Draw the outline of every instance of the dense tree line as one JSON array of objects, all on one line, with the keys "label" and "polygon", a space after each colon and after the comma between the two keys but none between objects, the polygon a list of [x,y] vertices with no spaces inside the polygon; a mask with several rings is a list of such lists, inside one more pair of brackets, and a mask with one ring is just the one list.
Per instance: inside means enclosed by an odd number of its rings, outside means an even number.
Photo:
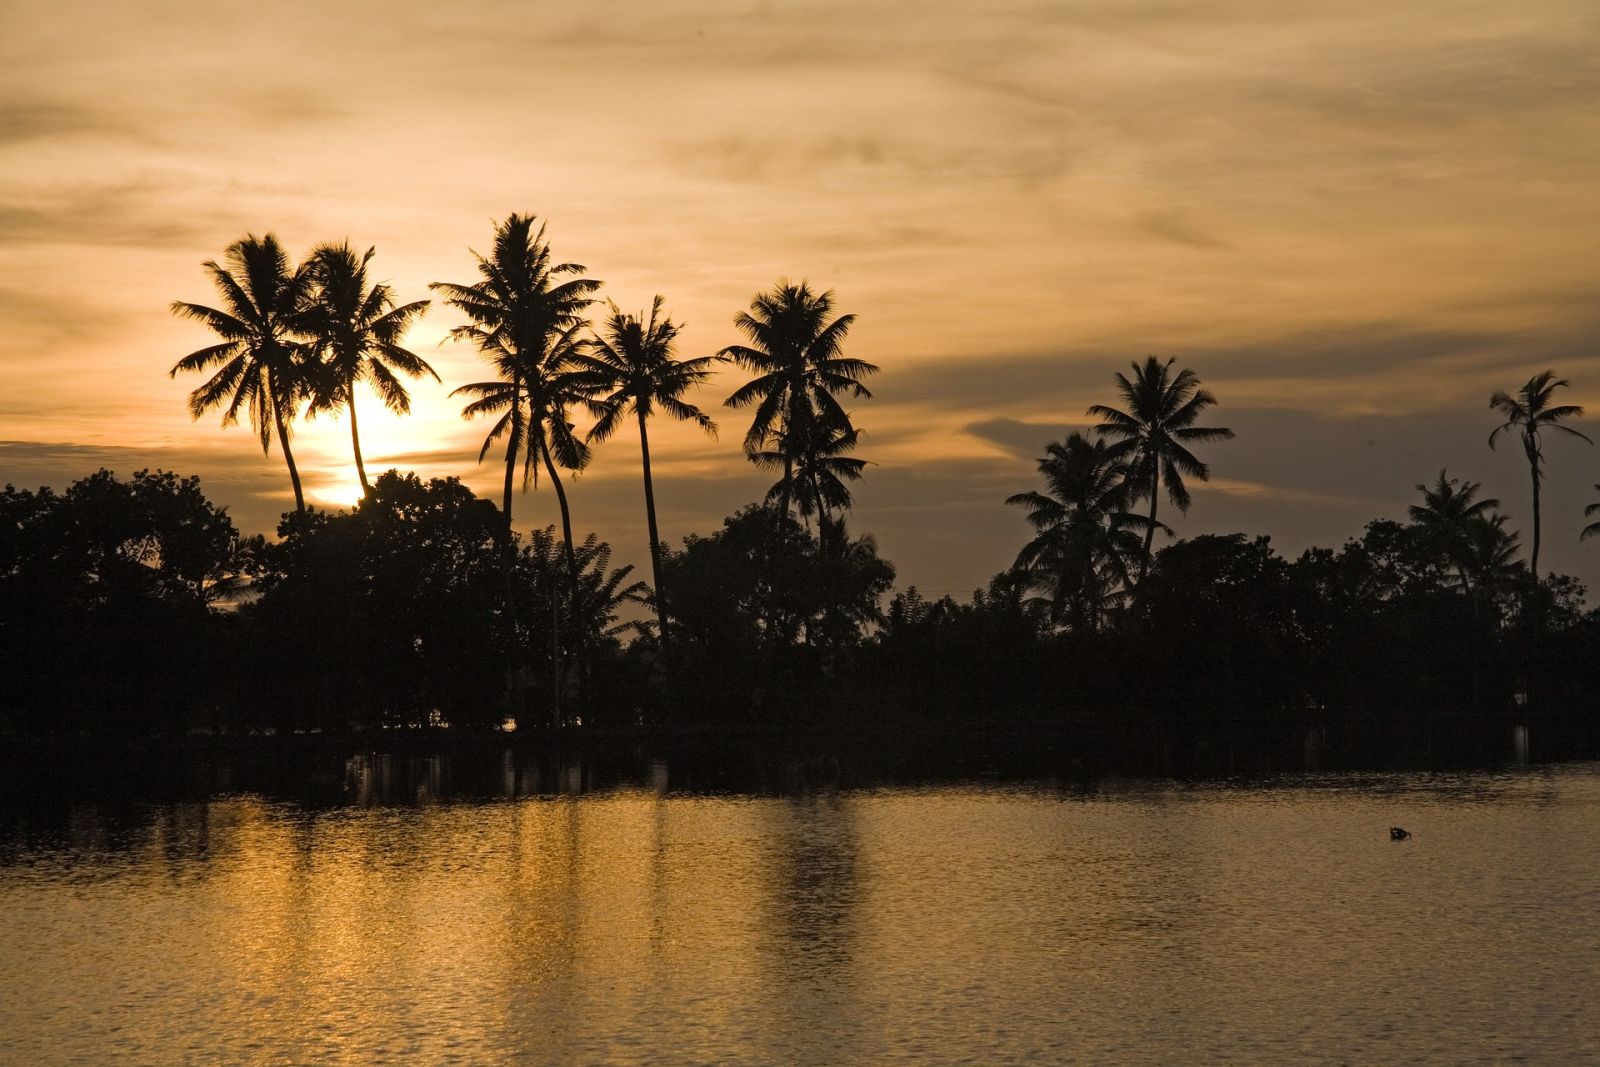
[{"label": "dense tree line", "polygon": [[241,537],[193,478],[141,471],[125,482],[102,470],[60,492],[7,489],[0,497],[0,640],[3,730],[11,735],[172,735],[186,732],[421,727],[653,726],[753,729],[908,724],[1215,722],[1361,708],[1391,716],[1444,715],[1505,719],[1523,703],[1546,713],[1583,711],[1600,699],[1600,613],[1583,611],[1581,588],[1569,577],[1534,579],[1502,553],[1478,554],[1451,523],[1499,528],[1472,486],[1444,478],[1424,488],[1410,521],[1376,520],[1346,545],[1284,559],[1264,537],[1203,535],[1162,547],[1133,593],[1107,609],[1103,589],[1092,590],[1098,612],[1056,606],[1030,566],[1004,572],[965,603],[892,591],[894,571],[868,537],[824,536],[773,506],[749,505],[713,532],[662,550],[661,571],[677,592],[670,643],[629,604],[647,604],[651,591],[591,536],[568,550],[554,528],[509,535],[497,507],[454,481],[385,472],[352,510],[288,512],[274,540]]},{"label": "dense tree line", "polygon": [[[1359,539],[1285,560],[1264,537],[1200,536],[1155,549],[1156,534],[1175,535],[1160,500],[1185,513],[1210,468],[1196,448],[1232,439],[1232,430],[1199,424],[1216,400],[1192,371],[1152,357],[1113,378],[1120,405],[1089,406],[1090,429],[1045,446],[1041,487],[1012,495],[1034,531],[1011,566],[965,603],[893,591],[895,568],[848,526],[860,433],[844,403],[872,397],[864,383],[878,368],[842,350],[854,316],[835,313],[833,294],[782,281],[733,319],[744,342],[683,360],[661,297],[637,317],[615,307],[597,329],[586,316],[601,287],[578,263],[558,262],[531,215],[500,222],[471,282],[432,285],[465,320],[451,335],[478,348],[494,377],[457,387],[465,418],[492,417],[479,459],[503,445],[504,480],[498,507],[454,480],[366,472],[355,411],[357,383],[367,383],[398,414],[411,403],[400,377],[437,376],[401,343],[428,301],[400,304],[347,242],[320,245],[297,267],[274,237],[242,239],[206,267],[222,305],[173,304],[217,336],[171,369],[211,373],[188,399],[193,416],[221,407],[225,426],[246,414],[263,448],[280,445],[296,498],[273,538],[242,538],[192,478],[140,471],[127,483],[103,470],[57,494],[7,488],[0,500],[0,729],[22,735],[408,727],[702,726],[761,728],[864,722],[1212,720],[1340,709],[1500,716],[1516,708],[1578,708],[1600,696],[1600,622],[1571,578],[1538,575],[1545,433],[1589,439],[1564,423],[1583,411],[1552,399],[1566,383],[1547,371],[1489,404],[1505,420],[1488,439],[1515,432],[1530,462],[1533,539],[1527,568],[1498,501],[1442,470],[1402,522],[1374,520]],[[658,532],[647,427],[660,412],[716,433],[715,423],[689,396],[721,362],[751,374],[723,403],[752,413],[742,446],[747,460],[778,475],[766,496],[674,550]],[[564,472],[583,470],[599,443],[631,416],[639,427],[651,583],[638,580],[593,535],[577,540]],[[307,508],[290,444],[297,418],[347,410],[362,500],[345,512]],[[522,536],[512,525],[513,494],[543,477],[555,492],[561,523]]]}]

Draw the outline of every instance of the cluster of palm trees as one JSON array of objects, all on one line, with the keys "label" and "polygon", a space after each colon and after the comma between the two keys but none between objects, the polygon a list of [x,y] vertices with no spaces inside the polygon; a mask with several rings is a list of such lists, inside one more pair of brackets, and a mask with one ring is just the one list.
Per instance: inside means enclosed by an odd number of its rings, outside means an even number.
[{"label": "cluster of palm trees", "polygon": [[[495,377],[460,386],[451,395],[467,398],[462,417],[493,416],[478,461],[504,444],[502,513],[509,532],[518,467],[524,491],[544,473],[558,497],[567,572],[576,583],[579,568],[563,471],[580,471],[591,461],[591,444],[607,439],[630,413],[639,426],[647,522],[658,619],[665,637],[667,618],[647,423],[658,412],[696,424],[713,436],[717,425],[685,395],[708,378],[715,364],[731,361],[755,375],[726,400],[728,407],[756,409],[743,446],[751,463],[781,472],[767,502],[819,523],[826,543],[853,502],[847,482],[859,479],[866,462],[849,456],[861,434],[840,400],[871,398],[862,380],[878,368],[841,352],[854,315],[835,315],[832,294],[782,280],[734,321],[746,341],[701,358],[676,358],[678,330],[656,296],[647,315],[624,314],[614,304],[597,330],[587,317],[602,285],[581,264],[555,261],[542,226],[530,215],[514,214],[496,225],[489,255],[476,254],[478,279],[469,283],[435,282],[429,287],[468,321],[450,331],[452,339],[471,342],[486,359]],[[409,411],[409,396],[398,375],[438,377],[426,362],[400,345],[405,332],[428,307],[428,300],[396,305],[390,288],[368,278],[372,250],[358,257],[347,243],[319,246],[301,266],[293,267],[279,241],[249,235],[204,265],[222,299],[222,308],[175,302],[173,312],[208,326],[221,340],[181,359],[170,373],[212,370],[212,377],[189,395],[193,417],[222,406],[224,427],[246,412],[265,452],[276,438],[288,466],[298,512],[306,507],[290,441],[297,415],[348,409],[355,460],[363,491],[369,491],[356,425],[355,384],[367,381],[397,414]],[[583,434],[573,420],[580,409],[595,419]]]},{"label": "cluster of palm trees", "polygon": [[[1093,438],[1074,432],[1061,444],[1050,444],[1039,466],[1049,492],[1030,491],[1010,496],[1006,503],[1025,507],[1036,534],[1019,553],[1011,573],[1056,624],[1073,630],[1098,630],[1109,611],[1124,602],[1146,574],[1156,530],[1171,532],[1157,517],[1163,484],[1171,505],[1186,513],[1192,501],[1184,479],[1209,480],[1209,467],[1190,451],[1194,446],[1233,438],[1231,429],[1195,425],[1203,413],[1217,401],[1190,369],[1173,370],[1174,360],[1161,361],[1153,356],[1131,366],[1134,376],[1114,375],[1124,408],[1095,404],[1086,413],[1102,421],[1092,428]],[[1148,500],[1147,515],[1132,510],[1142,500]]]},{"label": "cluster of palm trees", "polygon": [[1415,489],[1422,494],[1423,503],[1408,506],[1410,520],[1431,540],[1434,552],[1453,572],[1452,576],[1462,593],[1472,594],[1497,584],[1521,569],[1514,559],[1521,535],[1505,529],[1509,516],[1496,511],[1501,501],[1493,498],[1480,498],[1481,484],[1452,478],[1442,469],[1434,485],[1418,484]]},{"label": "cluster of palm trees", "polygon": [[[1060,443],[1051,443],[1039,465],[1047,490],[1013,494],[1006,503],[1025,507],[1036,534],[1020,551],[1010,573],[1057,626],[1076,631],[1099,629],[1109,612],[1132,597],[1151,560],[1154,533],[1172,531],[1156,518],[1163,481],[1170,501],[1185,513],[1191,502],[1183,478],[1208,480],[1209,472],[1189,446],[1232,438],[1231,430],[1196,426],[1199,415],[1216,401],[1192,372],[1151,357],[1115,379],[1126,409],[1093,404],[1086,413],[1101,420],[1093,429],[1094,438],[1075,432]],[[1463,593],[1493,585],[1522,569],[1515,561],[1520,535],[1506,529],[1509,517],[1498,512],[1499,500],[1479,497],[1482,485],[1453,479],[1442,469],[1435,485],[1417,485],[1424,502],[1408,508],[1412,522],[1428,536]],[[1555,391],[1570,384],[1545,370],[1513,394],[1497,390],[1489,406],[1506,419],[1488,438],[1492,449],[1502,433],[1517,432],[1529,462],[1532,491],[1532,538],[1527,573],[1537,576],[1541,536],[1541,487],[1544,475],[1543,433],[1556,432],[1594,443],[1564,422],[1584,414],[1580,406],[1554,403]],[[1600,535],[1600,520],[1583,528],[1579,539]],[[1600,502],[1586,506],[1585,517],[1600,515]],[[1150,501],[1146,515],[1132,510],[1141,499]]]},{"label": "cluster of palm trees", "polygon": [[414,377],[436,374],[424,360],[399,345],[405,331],[426,311],[427,300],[396,306],[391,288],[368,277],[373,250],[358,256],[347,242],[317,246],[305,262],[292,269],[286,251],[271,233],[262,239],[250,236],[228,247],[221,263],[207,260],[204,265],[223,301],[223,308],[175,301],[172,311],[209,327],[221,340],[183,357],[169,373],[214,370],[212,376],[189,396],[189,409],[195,418],[216,407],[223,407],[223,426],[234,424],[244,409],[265,453],[276,436],[288,467],[298,512],[305,509],[303,489],[290,442],[292,425],[302,408],[310,413],[349,410],[355,463],[364,492],[370,489],[361,455],[355,400],[355,383],[368,382],[393,412],[409,412],[410,396],[395,371]]}]

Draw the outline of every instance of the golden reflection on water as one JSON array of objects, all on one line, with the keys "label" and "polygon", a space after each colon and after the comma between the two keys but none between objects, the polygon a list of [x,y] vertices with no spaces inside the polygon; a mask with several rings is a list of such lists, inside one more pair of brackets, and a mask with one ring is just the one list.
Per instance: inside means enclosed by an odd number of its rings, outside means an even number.
[{"label": "golden reflection on water", "polygon": [[[306,810],[247,797],[154,807],[132,818],[79,807],[54,839],[18,837],[0,852],[0,920],[6,980],[0,988],[0,1062],[102,1062],[114,1053],[138,1063],[824,1062],[1062,1060],[1496,1060],[1522,1052],[1560,1062],[1600,1051],[1586,1005],[1600,972],[1592,914],[1600,901],[1599,770],[1451,782],[1397,778],[1334,786],[1239,790],[1141,786],[1078,797],[1046,787],[973,786],[752,798],[669,795],[664,766],[642,790],[485,803]],[[1415,838],[1391,844],[1385,829],[1403,814]],[[524,786],[522,769],[507,767],[508,792]]]}]

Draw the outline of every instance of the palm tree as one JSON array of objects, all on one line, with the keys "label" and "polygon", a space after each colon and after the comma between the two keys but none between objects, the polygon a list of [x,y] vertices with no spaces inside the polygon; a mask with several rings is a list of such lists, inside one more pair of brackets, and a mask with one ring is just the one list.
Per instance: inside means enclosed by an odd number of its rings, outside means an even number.
[{"label": "palm tree", "polygon": [[1174,358],[1162,363],[1150,355],[1143,366],[1133,363],[1133,380],[1120,373],[1115,376],[1127,410],[1092,404],[1087,413],[1105,420],[1094,428],[1097,434],[1115,439],[1111,454],[1130,461],[1137,499],[1149,495],[1150,508],[1137,580],[1145,575],[1156,529],[1160,488],[1164,476],[1170,501],[1182,512],[1186,512],[1192,500],[1183,480],[1184,475],[1208,482],[1210,470],[1186,446],[1234,438],[1231,429],[1194,426],[1199,414],[1217,402],[1190,369],[1171,374]]},{"label": "palm tree", "polygon": [[[776,444],[784,465],[782,485],[795,486],[794,466],[803,459],[815,468],[814,456],[802,456],[800,450],[820,448],[830,435],[853,431],[849,416],[837,400],[840,393],[864,399],[872,396],[861,380],[879,370],[874,364],[841,355],[842,345],[855,317],[849,313],[830,320],[834,303],[832,291],[815,294],[805,282],[795,285],[781,279],[771,292],[756,295],[749,311],[736,316],[735,324],[751,344],[729,346],[718,353],[757,375],[725,400],[734,409],[754,405],[756,409],[743,445],[752,460],[770,443]],[[782,510],[787,511],[792,493],[786,488],[781,494]]]},{"label": "palm tree", "polygon": [[853,428],[827,427],[812,418],[794,429],[786,425],[772,435],[775,448],[754,453],[748,457],[756,466],[784,471],[768,492],[764,503],[771,504],[792,500],[799,514],[809,522],[810,516],[816,514],[825,537],[833,524],[831,511],[847,511],[853,502],[853,496],[845,482],[860,480],[867,461],[848,456],[858,443],[860,431]]},{"label": "palm tree", "polygon": [[1514,428],[1519,430],[1525,452],[1529,462],[1532,486],[1533,534],[1529,566],[1530,572],[1537,581],[1541,531],[1540,491],[1543,462],[1541,432],[1547,428],[1593,443],[1587,436],[1560,423],[1563,419],[1581,417],[1584,409],[1576,405],[1552,406],[1550,402],[1555,389],[1570,385],[1566,380],[1556,379],[1553,371],[1547,370],[1531,378],[1514,396],[1501,391],[1494,392],[1489,401],[1490,408],[1505,416],[1506,421],[1491,433],[1488,444],[1493,448],[1499,435]]},{"label": "palm tree", "polygon": [[546,462],[560,502],[571,557],[570,519],[563,490],[549,460],[552,443],[563,459],[580,466],[588,453],[564,419],[565,409],[581,379],[553,380],[570,371],[576,331],[587,325],[582,314],[601,282],[581,277],[584,267],[575,263],[553,263],[542,225],[535,233],[533,216],[513,214],[496,227],[491,256],[476,255],[480,279],[472,284],[433,282],[429,287],[444,294],[444,302],[466,314],[471,323],[452,329],[451,338],[471,340],[499,372],[500,379],[463,386],[452,393],[477,397],[462,410],[466,419],[481,414],[499,414],[480,451],[479,462],[503,435],[507,446],[502,510],[510,530],[513,481],[518,460],[522,460],[524,489],[535,480],[536,465]]},{"label": "palm tree", "polygon": [[1464,593],[1471,589],[1470,572],[1474,558],[1487,543],[1479,525],[1485,522],[1504,522],[1504,516],[1490,516],[1500,501],[1492,498],[1476,499],[1482,485],[1449,478],[1442,468],[1434,487],[1418,483],[1415,488],[1423,494],[1423,504],[1409,506],[1409,518],[1433,539],[1443,557],[1456,568],[1458,580]]},{"label": "palm tree", "polygon": [[[1600,536],[1600,519],[1587,525],[1580,534],[1580,541],[1593,536]],[[1600,501],[1586,506],[1584,511],[1585,517],[1600,515]],[[1600,492],[1600,483],[1596,483],[1594,488]]]},{"label": "palm tree", "polygon": [[354,456],[363,495],[371,492],[361,453],[354,391],[358,380],[369,383],[392,412],[405,415],[410,409],[409,394],[393,371],[397,370],[413,378],[426,374],[440,380],[429,364],[399,344],[406,330],[425,312],[428,300],[395,306],[391,288],[385,283],[369,283],[367,267],[376,249],[370,248],[359,258],[347,242],[317,246],[308,263],[312,286],[311,304],[304,319],[306,329],[313,335],[328,373],[311,411],[348,409]]},{"label": "palm tree", "polygon": [[1039,464],[1048,492],[1027,491],[1007,498],[1006,504],[1028,508],[1028,520],[1038,533],[1019,553],[1011,571],[1026,587],[1044,590],[1051,621],[1077,631],[1098,629],[1104,613],[1126,594],[1131,561],[1143,558],[1139,532],[1151,520],[1127,510],[1136,493],[1129,466],[1102,440],[1091,441],[1075,432],[1060,443],[1050,443]]},{"label": "palm tree", "polygon": [[1467,587],[1466,576],[1470,574],[1474,583],[1473,593],[1498,585],[1520,570],[1520,566],[1515,560],[1519,538],[1518,534],[1504,530],[1509,517],[1498,513],[1490,513],[1471,518],[1466,524],[1463,563],[1463,588]]},{"label": "palm tree", "polygon": [[203,323],[222,339],[220,343],[197,350],[176,363],[168,375],[219,367],[210,379],[190,393],[187,406],[196,420],[209,409],[225,404],[222,426],[236,424],[241,407],[245,408],[265,454],[275,433],[283,453],[293,488],[297,513],[305,510],[303,490],[290,444],[290,427],[300,404],[311,397],[314,365],[311,349],[298,338],[299,320],[304,311],[309,287],[308,273],[303,268],[291,269],[287,254],[273,234],[260,238],[250,235],[226,248],[222,264],[208,259],[203,265],[223,299],[223,309],[179,301],[170,305],[174,314]]},{"label": "palm tree", "polygon": [[717,426],[703,411],[681,398],[688,389],[705,381],[718,357],[701,357],[685,360],[674,359],[673,348],[680,327],[662,315],[663,297],[655,296],[648,318],[623,314],[612,302],[611,315],[603,329],[573,361],[577,369],[588,374],[596,391],[606,393],[590,402],[599,417],[587,438],[599,442],[613,433],[628,410],[636,416],[640,436],[645,500],[656,611],[664,643],[667,635],[667,608],[661,580],[661,558],[647,428],[648,420],[657,407],[677,419],[693,422],[715,438]]}]

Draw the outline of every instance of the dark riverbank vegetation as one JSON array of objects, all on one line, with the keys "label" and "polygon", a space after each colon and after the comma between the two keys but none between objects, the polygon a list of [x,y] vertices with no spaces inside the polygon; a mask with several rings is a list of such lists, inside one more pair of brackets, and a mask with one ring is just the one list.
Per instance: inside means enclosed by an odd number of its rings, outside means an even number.
[{"label": "dark riverbank vegetation", "polygon": [[[1343,717],[1388,725],[1551,721],[1589,739],[1600,698],[1600,611],[1586,611],[1577,581],[1535,567],[1545,527],[1583,527],[1540,514],[1546,432],[1588,439],[1566,424],[1583,413],[1552,398],[1565,383],[1548,371],[1489,403],[1527,452],[1532,480],[1531,544],[1481,485],[1443,472],[1418,487],[1405,521],[1378,518],[1345,544],[1284,558],[1267,539],[1242,533],[1179,538],[1174,526],[1231,430],[1208,424],[1218,402],[1193,371],[1151,356],[1112,378],[1113,403],[1088,408],[1089,429],[1041,446],[1038,483],[995,505],[1021,508],[1031,528],[1012,565],[964,602],[901,588],[870,534],[851,529],[852,485],[867,472],[854,411],[877,367],[844,351],[853,316],[836,312],[833,294],[782,280],[733,320],[741,341],[710,355],[679,358],[676,328],[658,296],[645,313],[587,317],[601,287],[579,264],[557,261],[533,217],[514,215],[498,226],[474,282],[433,286],[490,369],[485,380],[456,386],[467,418],[491,418],[481,454],[505,466],[499,502],[479,498],[459,481],[392,471],[368,478],[355,417],[356,383],[367,382],[396,414],[410,406],[402,378],[434,377],[431,366],[401,345],[427,301],[401,304],[348,243],[321,245],[297,268],[274,237],[247,237],[206,267],[223,306],[173,305],[216,336],[171,369],[211,373],[189,398],[194,417],[220,408],[225,426],[246,416],[260,445],[282,451],[296,499],[272,538],[241,535],[194,478],[142,470],[126,481],[103,469],[61,491],[6,488],[0,502],[0,729],[12,738],[132,738],[425,730],[528,733],[894,731],[1178,728],[1200,736],[1277,723],[1305,727]],[[662,413],[717,432],[695,391],[719,362],[751,375],[722,405],[751,416],[741,444],[747,460],[777,477],[764,499],[675,544],[658,532],[647,424]],[[571,480],[624,418],[638,422],[649,583],[582,528]],[[347,511],[306,507],[291,449],[297,419],[347,409],[362,500]],[[511,523],[515,495],[544,481],[554,492],[560,522],[523,536]]]}]

